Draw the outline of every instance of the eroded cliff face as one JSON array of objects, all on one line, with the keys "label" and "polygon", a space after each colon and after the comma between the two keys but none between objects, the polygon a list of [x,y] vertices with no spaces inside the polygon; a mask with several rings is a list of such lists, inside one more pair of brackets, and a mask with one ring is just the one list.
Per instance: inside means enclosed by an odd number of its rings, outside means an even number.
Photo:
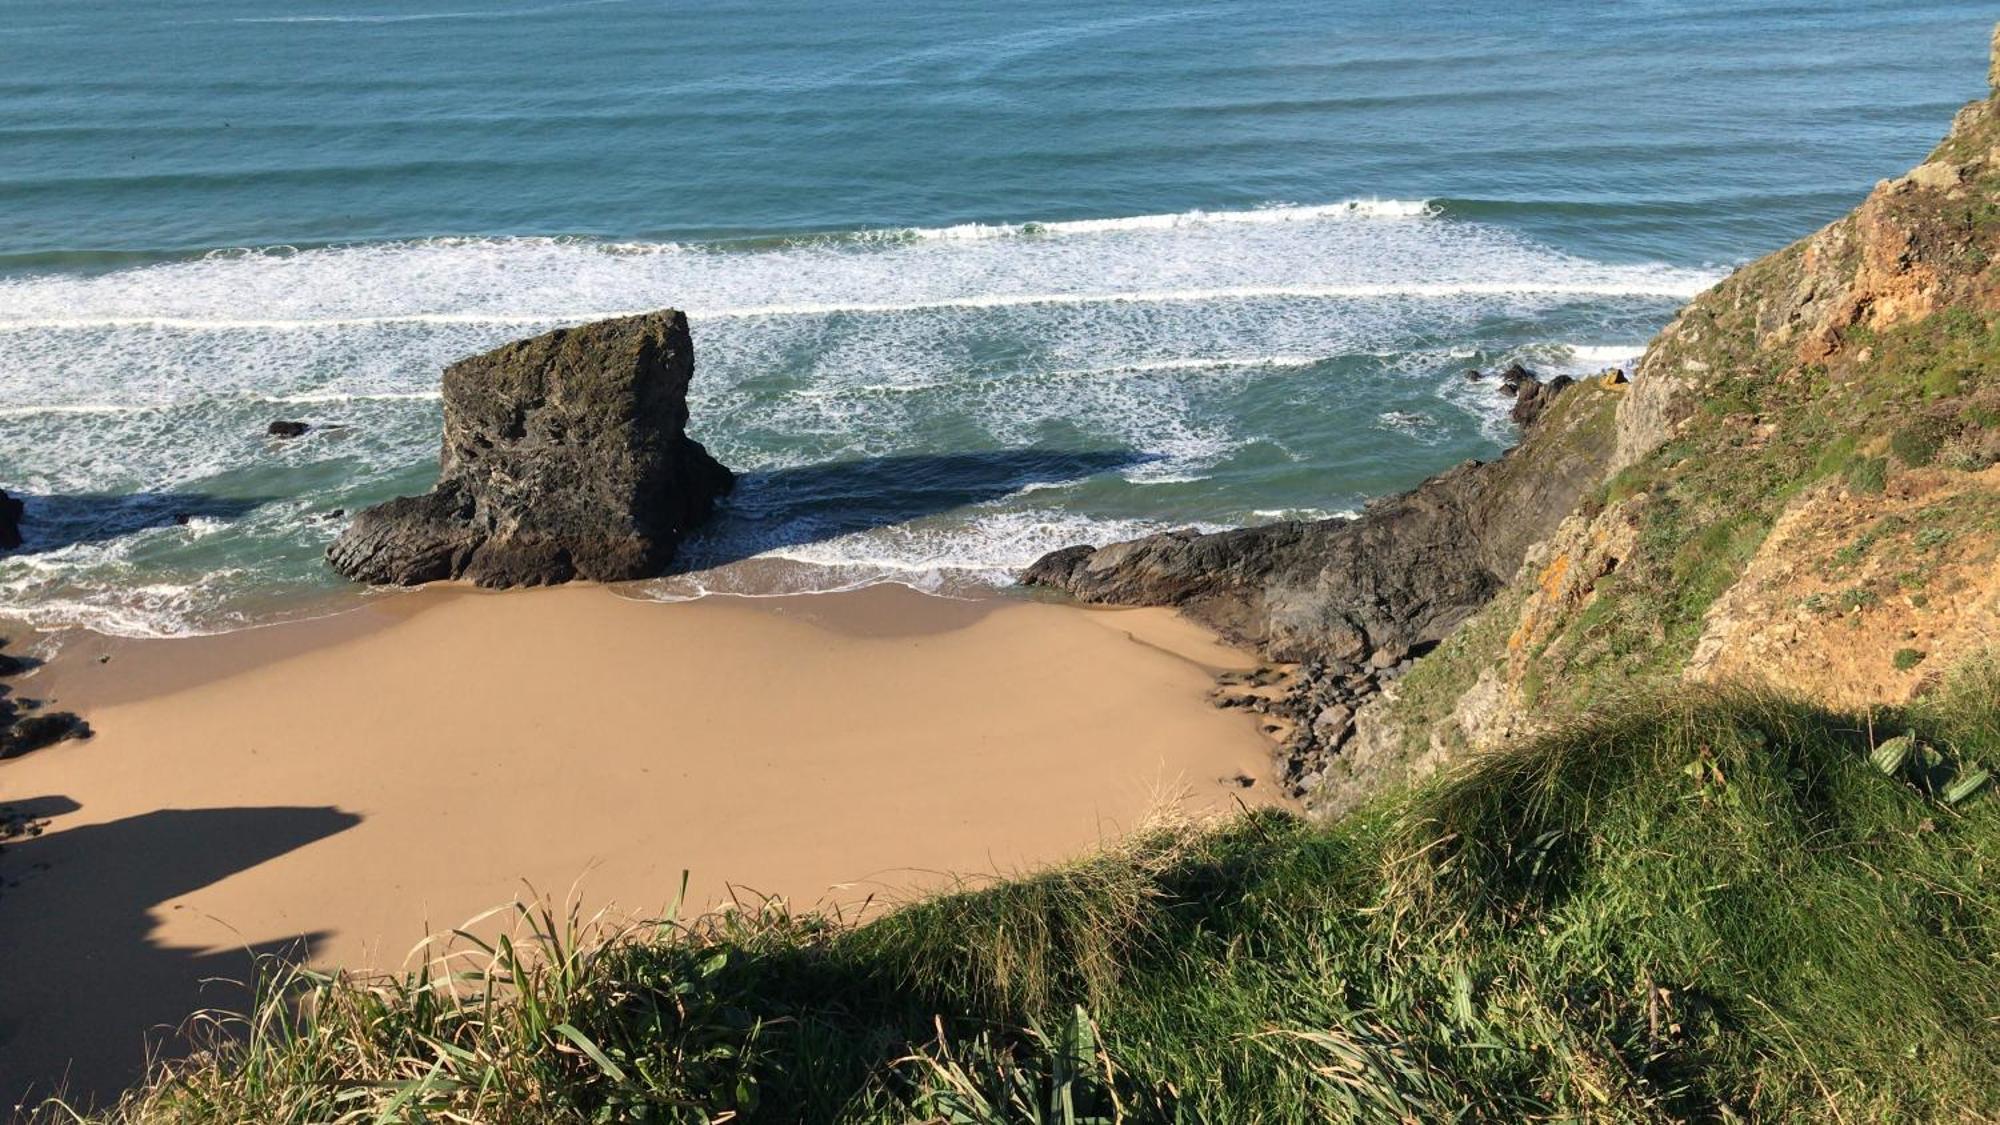
[{"label": "eroded cliff face", "polygon": [[1616,415],[1617,444],[1601,482],[1547,540],[1528,551],[1519,576],[1387,699],[1357,718],[1379,755],[1421,765],[1513,740],[1620,692],[1675,680],[1760,683],[1841,708],[1903,702],[1932,686],[1944,671],[1995,646],[2000,599],[2000,378],[2000,106],[1992,98],[1965,107],[1932,157],[1905,176],[1882,182],[1850,216],[1738,272],[1695,300],[1652,342]]},{"label": "eroded cliff face", "polygon": [[[1345,708],[1338,741],[1294,783],[1310,805],[1335,812],[1471,751],[1506,743],[1621,692],[1684,679],[1765,683],[1837,706],[1899,702],[1927,689],[1945,669],[1995,645],[2000,601],[2000,279],[2000,100],[1967,105],[1931,158],[1907,175],[1881,183],[1854,212],[1800,242],[1745,267],[1692,302],[1653,340],[1627,387],[1585,386],[1502,462],[1453,470],[1343,526],[1293,525],[1068,553],[1049,577],[1085,599],[1176,603],[1279,660],[1352,661],[1386,645],[1436,649]],[[1311,691],[1290,721],[1311,723]]]}]

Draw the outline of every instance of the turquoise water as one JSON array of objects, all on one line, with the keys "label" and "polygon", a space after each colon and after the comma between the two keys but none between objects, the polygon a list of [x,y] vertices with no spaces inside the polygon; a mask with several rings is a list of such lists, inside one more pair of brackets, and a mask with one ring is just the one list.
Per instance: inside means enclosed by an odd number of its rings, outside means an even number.
[{"label": "turquoise water", "polygon": [[[0,613],[132,633],[218,630],[289,614],[338,586],[318,560],[348,511],[430,483],[440,418],[435,376],[450,359],[552,326],[668,304],[690,310],[698,349],[693,429],[746,480],[730,508],[656,592],[812,590],[889,579],[947,591],[994,583],[1047,548],[1173,526],[1216,526],[1342,511],[1511,440],[1499,399],[1461,373],[1518,359],[1545,371],[1588,371],[1629,358],[1682,301],[1726,271],[1835,217],[1933,145],[1957,105],[1981,93],[1990,8],[1969,3],[1659,3],[1432,6],[1370,2],[1149,4],[713,4],[452,0],[295,3],[0,0],[0,485],[29,497],[30,542],[0,562]],[[279,416],[328,427],[292,443],[261,436]]]}]

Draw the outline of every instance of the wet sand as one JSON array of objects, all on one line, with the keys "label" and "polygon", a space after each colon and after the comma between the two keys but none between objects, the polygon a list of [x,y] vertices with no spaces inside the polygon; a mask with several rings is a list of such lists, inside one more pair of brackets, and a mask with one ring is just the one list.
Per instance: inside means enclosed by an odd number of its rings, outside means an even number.
[{"label": "wet sand", "polygon": [[58,659],[14,688],[84,714],[98,735],[0,763],[0,804],[50,819],[44,836],[11,842],[0,856],[0,959],[8,979],[0,1019],[0,1096],[47,1087],[70,1057],[72,1089],[103,1094],[136,1076],[144,1033],[204,1005],[241,1006],[242,989],[199,981],[245,976],[248,951],[301,953],[319,964],[395,970],[420,939],[513,899],[535,895],[643,918],[661,914],[689,874],[688,910],[767,895],[854,911],[950,883],[1060,860],[1128,830],[1161,804],[1200,811],[1273,801],[1268,745],[1246,715],[1216,711],[1203,700],[1214,671],[1250,662],[1164,610],[1089,611],[1012,599],[952,602],[890,587],[843,594],[665,604],[635,601],[602,587],[499,593],[441,589],[378,599],[340,618],[171,642],[68,638]]}]

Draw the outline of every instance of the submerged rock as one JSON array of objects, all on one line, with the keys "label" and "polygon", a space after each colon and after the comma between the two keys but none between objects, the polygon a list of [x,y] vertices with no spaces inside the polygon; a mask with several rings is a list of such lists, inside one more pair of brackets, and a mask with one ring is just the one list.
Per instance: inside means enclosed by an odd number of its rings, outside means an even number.
[{"label": "submerged rock", "polygon": [[0,490],[0,549],[11,549],[19,547],[22,541],[19,530],[19,525],[24,513],[24,505],[20,499],[9,496],[5,490]]},{"label": "submerged rock", "polygon": [[438,485],[426,495],[395,499],[361,512],[327,552],[330,565],[348,577],[372,583],[411,584],[461,577],[485,586],[541,585],[581,578],[606,582],[656,574],[671,561],[681,537],[703,520],[734,477],[685,433],[693,351],[684,314],[670,310],[555,331],[452,364],[442,377],[445,424]]},{"label": "submerged rock", "polygon": [[266,430],[268,436],[284,439],[296,438],[304,435],[312,429],[311,425],[305,422],[285,420],[278,420],[270,423]]}]

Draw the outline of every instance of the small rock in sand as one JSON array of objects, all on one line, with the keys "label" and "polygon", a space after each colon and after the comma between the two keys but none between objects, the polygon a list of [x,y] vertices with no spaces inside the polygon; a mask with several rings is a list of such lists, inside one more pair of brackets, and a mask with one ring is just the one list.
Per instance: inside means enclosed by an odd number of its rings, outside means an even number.
[{"label": "small rock in sand", "polygon": [[88,739],[92,732],[84,720],[72,713],[60,712],[33,716],[18,721],[4,735],[0,735],[0,759],[16,757],[54,744],[67,739]]}]

